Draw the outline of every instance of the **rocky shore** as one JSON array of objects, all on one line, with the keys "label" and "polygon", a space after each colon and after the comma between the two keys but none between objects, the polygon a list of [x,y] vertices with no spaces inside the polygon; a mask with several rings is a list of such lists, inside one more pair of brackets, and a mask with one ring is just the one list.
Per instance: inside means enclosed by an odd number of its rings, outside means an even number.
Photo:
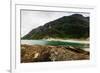
[{"label": "rocky shore", "polygon": [[55,46],[43,45],[45,46],[41,45],[28,45],[24,44],[22,45],[21,46],[21,63],[36,62],[41,62],[56,61],[64,61],[79,60],[89,60],[89,52],[81,49],[70,46]]}]

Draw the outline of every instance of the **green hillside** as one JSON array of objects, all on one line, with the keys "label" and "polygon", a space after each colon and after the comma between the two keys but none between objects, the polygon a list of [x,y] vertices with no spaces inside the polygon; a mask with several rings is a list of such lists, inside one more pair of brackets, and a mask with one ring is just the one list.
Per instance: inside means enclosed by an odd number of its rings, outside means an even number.
[{"label": "green hillside", "polygon": [[84,17],[83,15],[79,14],[75,14],[68,16],[64,16],[60,18],[53,21],[51,21],[47,23],[42,26],[39,26],[39,27],[32,30],[27,34],[23,37],[21,38],[24,39],[43,39],[54,38],[58,38],[63,39],[68,38],[79,39],[84,38],[84,39],[89,37],[89,17]]}]

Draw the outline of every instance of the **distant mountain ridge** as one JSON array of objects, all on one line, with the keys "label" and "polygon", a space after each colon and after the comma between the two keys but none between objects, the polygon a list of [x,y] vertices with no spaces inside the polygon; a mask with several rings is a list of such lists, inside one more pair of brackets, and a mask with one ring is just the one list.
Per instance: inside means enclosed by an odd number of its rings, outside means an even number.
[{"label": "distant mountain ridge", "polygon": [[42,26],[36,27],[38,28],[33,29],[27,34],[23,37],[21,38],[24,39],[41,39],[56,38],[61,38],[59,39],[68,38],[76,38],[74,39],[88,38],[89,36],[89,17],[84,17],[83,15],[79,14],[75,14],[68,16],[64,16],[53,21],[51,21],[47,23]]}]

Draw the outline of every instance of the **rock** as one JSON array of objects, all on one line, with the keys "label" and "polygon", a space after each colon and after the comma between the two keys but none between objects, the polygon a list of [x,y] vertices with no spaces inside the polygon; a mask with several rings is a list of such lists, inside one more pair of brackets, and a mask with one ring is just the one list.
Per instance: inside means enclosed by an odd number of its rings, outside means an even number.
[{"label": "rock", "polygon": [[51,46],[47,45],[49,46],[45,45],[46,46],[40,45],[27,45],[23,44],[25,45],[21,45],[21,61],[22,63],[33,62],[39,62],[54,61],[61,61],[76,60],[89,60],[89,52],[83,50],[78,48],[71,47],[65,46],[66,47],[62,46]]}]

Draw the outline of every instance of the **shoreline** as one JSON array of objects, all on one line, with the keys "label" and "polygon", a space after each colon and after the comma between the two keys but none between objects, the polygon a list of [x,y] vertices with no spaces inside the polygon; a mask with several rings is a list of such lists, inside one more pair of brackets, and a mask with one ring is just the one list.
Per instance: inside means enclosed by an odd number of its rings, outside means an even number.
[{"label": "shoreline", "polygon": [[65,42],[69,42],[78,43],[89,44],[90,41],[88,40],[84,40],[72,39],[56,39],[51,38],[47,39],[43,39],[43,40],[52,41],[58,41]]},{"label": "shoreline", "polygon": [[77,43],[84,44],[89,44],[91,42],[89,40],[85,40],[73,39],[58,39],[50,38],[48,39],[20,39],[23,40],[39,40],[50,41],[54,41],[67,42]]}]

